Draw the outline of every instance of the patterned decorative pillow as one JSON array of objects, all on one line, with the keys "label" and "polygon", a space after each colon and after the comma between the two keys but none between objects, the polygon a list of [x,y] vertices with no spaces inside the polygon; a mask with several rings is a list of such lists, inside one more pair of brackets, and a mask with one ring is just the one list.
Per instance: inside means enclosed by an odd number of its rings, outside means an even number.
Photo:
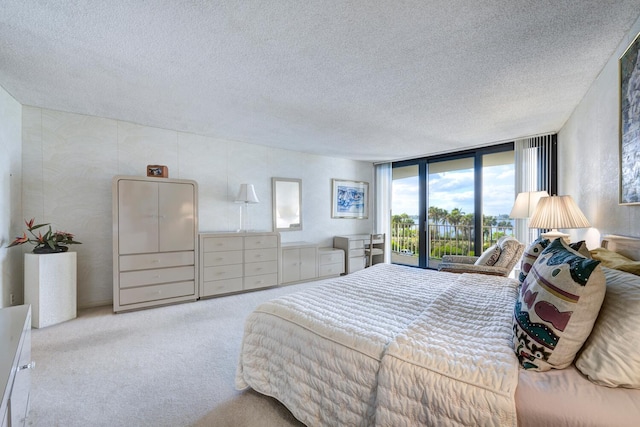
[{"label": "patterned decorative pillow", "polygon": [[584,240],[581,241],[572,243],[569,245],[572,249],[576,251],[586,258],[592,258],[592,256]]},{"label": "patterned decorative pillow", "polygon": [[521,267],[519,277],[519,281],[522,283],[526,277],[529,272],[535,261],[542,252],[549,244],[549,240],[541,237],[540,237],[532,243],[524,252],[522,258]]},{"label": "patterned decorative pillow", "polygon": [[479,258],[475,261],[474,265],[493,266],[496,262],[500,256],[501,252],[500,248],[496,244],[491,246],[481,254]]},{"label": "patterned decorative pillow", "polygon": [[564,368],[570,365],[590,333],[597,317],[605,295],[605,278],[598,261],[586,258],[563,243],[562,239],[556,239],[547,246],[536,260],[521,286],[520,294],[515,306],[513,326],[514,332],[513,339],[514,349],[522,366],[526,369],[541,371]]},{"label": "patterned decorative pillow", "polygon": [[494,264],[495,267],[507,267],[519,249],[521,244],[517,239],[511,236],[504,236],[498,239],[497,246],[501,251],[500,256]]}]

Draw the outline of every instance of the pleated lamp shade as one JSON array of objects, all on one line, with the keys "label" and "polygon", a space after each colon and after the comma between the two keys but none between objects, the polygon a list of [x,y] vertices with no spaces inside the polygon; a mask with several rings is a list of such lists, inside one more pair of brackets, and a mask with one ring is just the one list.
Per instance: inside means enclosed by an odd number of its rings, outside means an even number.
[{"label": "pleated lamp shade", "polygon": [[530,219],[529,227],[543,229],[566,229],[585,228],[592,227],[571,196],[566,195],[564,196],[556,196],[544,197],[540,199]]}]

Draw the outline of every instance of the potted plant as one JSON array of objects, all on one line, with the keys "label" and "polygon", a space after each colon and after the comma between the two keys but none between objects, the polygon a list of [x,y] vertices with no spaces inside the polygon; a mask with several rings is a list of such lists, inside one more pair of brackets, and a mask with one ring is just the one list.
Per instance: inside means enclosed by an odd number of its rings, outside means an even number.
[{"label": "potted plant", "polygon": [[[68,245],[75,244],[82,244],[80,242],[73,240],[74,235],[68,232],[58,231],[53,232],[49,223],[41,224],[35,224],[35,217],[30,220],[25,222],[28,232],[34,237],[31,238],[24,232],[22,237],[18,237],[7,247],[11,247],[23,244],[28,242],[35,245],[32,253],[41,254],[64,252],[68,251]],[[33,231],[48,226],[48,230],[44,235],[39,231],[37,235]]]}]

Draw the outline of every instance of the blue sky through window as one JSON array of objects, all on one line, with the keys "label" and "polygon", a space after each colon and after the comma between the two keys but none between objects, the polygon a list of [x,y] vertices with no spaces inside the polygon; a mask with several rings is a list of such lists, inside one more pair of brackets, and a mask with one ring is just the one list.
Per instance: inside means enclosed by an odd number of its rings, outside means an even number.
[{"label": "blue sky through window", "polygon": [[[450,212],[453,208],[458,208],[467,213],[473,212],[474,206],[473,170],[462,170],[433,174],[429,174],[429,206],[435,206]],[[512,207],[515,196],[515,184],[514,165],[504,165],[483,167],[483,178],[484,188],[483,206],[484,214],[492,216],[508,215]],[[393,180],[392,212],[394,216],[405,213],[411,216],[418,216],[418,176]]]}]

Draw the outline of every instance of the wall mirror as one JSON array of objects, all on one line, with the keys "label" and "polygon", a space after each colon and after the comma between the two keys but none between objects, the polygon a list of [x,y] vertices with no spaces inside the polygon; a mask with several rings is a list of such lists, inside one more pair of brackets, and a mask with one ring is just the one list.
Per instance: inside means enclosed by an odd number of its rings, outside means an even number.
[{"label": "wall mirror", "polygon": [[273,215],[274,231],[297,231],[302,230],[302,183],[301,179],[278,178],[272,178]]}]

